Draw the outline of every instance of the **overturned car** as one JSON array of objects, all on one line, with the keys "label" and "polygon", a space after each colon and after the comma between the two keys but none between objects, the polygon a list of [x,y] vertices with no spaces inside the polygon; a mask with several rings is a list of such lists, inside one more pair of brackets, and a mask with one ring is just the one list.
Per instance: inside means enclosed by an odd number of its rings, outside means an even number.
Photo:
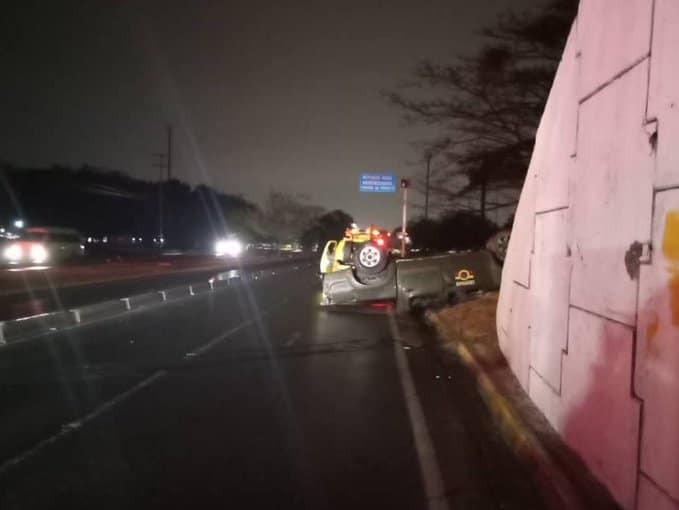
[{"label": "overturned car", "polygon": [[322,305],[342,305],[381,301],[396,301],[397,310],[408,310],[436,303],[442,303],[463,298],[467,294],[479,291],[497,290],[500,284],[501,268],[497,255],[489,250],[470,251],[412,258],[398,258],[388,250],[388,242],[379,243],[377,239],[383,239],[381,231],[372,228],[368,235],[357,236],[345,235],[345,240],[328,242],[321,258],[320,270],[323,280]]}]

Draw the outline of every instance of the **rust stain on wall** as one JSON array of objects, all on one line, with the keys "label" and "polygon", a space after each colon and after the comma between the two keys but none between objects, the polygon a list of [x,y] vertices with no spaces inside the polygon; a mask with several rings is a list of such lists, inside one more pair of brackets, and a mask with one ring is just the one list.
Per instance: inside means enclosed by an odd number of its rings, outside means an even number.
[{"label": "rust stain on wall", "polygon": [[670,277],[668,285],[670,297],[670,301],[672,316],[672,324],[679,327],[679,210],[672,210],[666,214],[662,248],[663,254],[669,263],[668,270]]},{"label": "rust stain on wall", "polygon": [[670,279],[669,287],[671,299],[672,313],[672,324],[679,327],[679,275],[676,271]]},{"label": "rust stain on wall", "polygon": [[655,340],[659,327],[659,319],[657,313],[653,312],[649,320],[646,332],[646,352],[648,356],[653,357],[658,355],[657,341],[656,343]]}]

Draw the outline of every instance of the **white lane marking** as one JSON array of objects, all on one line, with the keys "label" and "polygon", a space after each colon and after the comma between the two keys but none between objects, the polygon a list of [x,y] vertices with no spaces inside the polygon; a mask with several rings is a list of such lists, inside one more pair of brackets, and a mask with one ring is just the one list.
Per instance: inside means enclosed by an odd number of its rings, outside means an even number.
[{"label": "white lane marking", "polygon": [[449,510],[445,489],[434,447],[424,416],[419,398],[416,391],[405,353],[401,345],[401,336],[393,312],[389,311],[388,316],[389,324],[394,343],[394,350],[397,366],[409,416],[427,501],[427,509],[432,510]]},{"label": "white lane marking", "polygon": [[285,343],[284,345],[287,349],[288,348],[292,346],[302,337],[301,332],[297,331],[295,331]]},{"label": "white lane marking", "polygon": [[[55,434],[39,442],[28,450],[13,458],[9,459],[0,465],[0,474],[3,474],[13,467],[27,460],[48,446],[76,431],[84,425],[126,400],[142,389],[159,380],[169,373],[165,370],[159,370],[154,373],[134,386],[106,402],[81,418],[66,424],[62,425],[61,430]],[[195,356],[202,354],[212,348],[212,347],[245,327],[250,326],[254,321],[248,320],[233,328],[217,336],[202,346],[191,354]]]},{"label": "white lane marking", "polygon": [[[198,356],[205,353],[216,345],[240,330],[250,326],[254,323],[253,320],[250,319],[230,329],[214,338],[207,343],[192,352],[193,356]],[[260,317],[266,315],[266,312],[261,312]]]},{"label": "white lane marking", "polygon": [[[137,392],[164,377],[169,373],[165,370],[159,370],[129,389],[103,404],[81,418],[62,425],[60,431],[47,438],[42,440],[26,451],[0,464],[0,475],[35,455],[48,446],[73,433],[92,420],[126,400]],[[199,348],[186,355],[199,356],[238,331],[254,324],[254,320],[250,319],[238,325],[215,337]],[[289,298],[285,296],[281,301],[260,313],[259,318],[266,316],[271,310],[288,302]]]},{"label": "white lane marking", "polygon": [[48,446],[69,435],[76,431],[84,425],[101,415],[115,406],[123,402],[142,389],[168,374],[165,370],[160,370],[135,385],[131,388],[113,398],[79,419],[63,425],[60,431],[53,435],[39,442],[28,450],[6,461],[0,465],[0,474],[3,474],[15,466],[27,460]]}]

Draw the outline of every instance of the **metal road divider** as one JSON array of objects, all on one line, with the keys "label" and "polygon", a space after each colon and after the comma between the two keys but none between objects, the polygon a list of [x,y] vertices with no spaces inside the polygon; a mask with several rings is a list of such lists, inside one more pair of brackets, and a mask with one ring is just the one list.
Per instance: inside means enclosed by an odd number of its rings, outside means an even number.
[{"label": "metal road divider", "polygon": [[247,272],[232,270],[217,275],[207,281],[202,281],[188,285],[159,290],[83,306],[73,309],[40,314],[7,321],[0,321],[0,347],[14,342],[26,340],[53,332],[123,315],[129,312],[150,308],[165,303],[226,289],[244,282],[257,281],[282,274],[288,271],[298,270],[302,267],[313,267],[311,263],[265,270],[255,270]]}]

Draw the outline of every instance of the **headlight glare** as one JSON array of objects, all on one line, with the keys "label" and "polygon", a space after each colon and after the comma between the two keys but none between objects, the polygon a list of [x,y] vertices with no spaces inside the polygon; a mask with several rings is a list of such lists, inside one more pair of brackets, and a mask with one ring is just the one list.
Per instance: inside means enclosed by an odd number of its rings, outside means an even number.
[{"label": "headlight glare", "polygon": [[215,252],[217,256],[223,256],[238,257],[242,253],[243,247],[242,243],[236,239],[224,239],[218,240],[215,244]]},{"label": "headlight glare", "polygon": [[3,257],[7,260],[11,262],[17,262],[21,260],[23,253],[22,247],[18,244],[12,244],[5,249],[3,253]]},{"label": "headlight glare", "polygon": [[45,261],[48,257],[48,253],[46,249],[43,245],[37,244],[31,245],[30,255],[32,262],[37,263],[41,263]]}]

